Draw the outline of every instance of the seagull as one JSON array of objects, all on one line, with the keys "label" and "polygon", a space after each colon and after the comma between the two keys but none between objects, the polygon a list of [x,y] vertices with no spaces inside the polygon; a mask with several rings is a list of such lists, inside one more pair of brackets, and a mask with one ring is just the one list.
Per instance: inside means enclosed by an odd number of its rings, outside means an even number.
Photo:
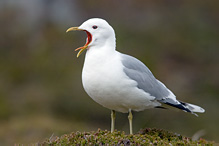
[{"label": "seagull", "polygon": [[160,107],[164,104],[174,107],[193,114],[198,115],[195,113],[203,113],[206,111],[204,109],[196,105],[180,101],[176,99],[176,97],[163,83],[156,79],[152,73],[146,65],[137,59],[131,56],[121,53],[116,50],[116,40],[115,33],[114,29],[110,26],[108,22],[103,19],[99,18],[91,18],[83,23],[78,27],[71,27],[65,32],[73,31],[77,30],[86,32],[87,36],[85,45],[76,49],[75,51],[79,51],[76,57],[78,57],[86,50],[86,54],[82,72],[82,80],[83,86],[86,92],[94,101],[107,108],[111,110],[111,132],[114,132],[115,128],[115,112],[128,113],[129,126],[130,130],[130,134],[133,134],[132,123],[133,116],[131,111],[141,111],[152,108]]}]

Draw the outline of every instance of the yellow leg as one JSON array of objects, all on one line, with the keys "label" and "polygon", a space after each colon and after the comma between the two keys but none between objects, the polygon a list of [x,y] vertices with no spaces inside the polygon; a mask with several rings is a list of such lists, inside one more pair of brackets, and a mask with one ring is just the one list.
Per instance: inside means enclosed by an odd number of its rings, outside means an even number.
[{"label": "yellow leg", "polygon": [[133,134],[132,123],[133,116],[130,108],[129,113],[129,115],[128,116],[130,129],[130,134]]},{"label": "yellow leg", "polygon": [[115,120],[116,114],[114,110],[111,110],[111,133],[114,132],[115,128]]}]

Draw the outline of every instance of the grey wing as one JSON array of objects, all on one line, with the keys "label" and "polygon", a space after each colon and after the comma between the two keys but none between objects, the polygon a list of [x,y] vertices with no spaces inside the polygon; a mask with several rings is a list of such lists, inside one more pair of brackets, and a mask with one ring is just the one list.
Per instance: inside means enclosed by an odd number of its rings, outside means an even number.
[{"label": "grey wing", "polygon": [[162,100],[169,96],[170,95],[170,91],[157,80],[147,66],[145,66],[142,62],[137,59],[133,57],[128,55],[122,54],[122,63],[124,66],[124,71],[127,76],[131,79],[136,81],[137,82],[137,86],[140,90],[141,89],[150,94],[150,95],[155,97],[155,100]]},{"label": "grey wing", "polygon": [[141,89],[150,94],[150,95],[155,97],[155,100],[159,101],[168,105],[178,108],[187,112],[190,112],[196,115],[194,112],[204,112],[204,109],[201,108],[195,105],[190,104],[176,100],[175,95],[161,82],[155,78],[151,72],[142,62],[137,59],[133,57],[128,55],[122,54],[122,63],[124,66],[124,71],[127,76],[131,79],[136,81],[137,82],[137,86],[140,90]]}]

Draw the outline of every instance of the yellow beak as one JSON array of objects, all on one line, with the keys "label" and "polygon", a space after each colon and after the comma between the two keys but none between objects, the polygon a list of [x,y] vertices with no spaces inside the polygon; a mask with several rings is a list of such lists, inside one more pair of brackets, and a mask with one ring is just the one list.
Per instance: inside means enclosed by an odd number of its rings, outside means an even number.
[{"label": "yellow beak", "polygon": [[[86,43],[85,45],[76,49],[75,50],[75,51],[80,50],[77,55],[78,58],[87,47],[88,47],[89,43]],[[70,27],[70,28],[66,30],[66,33],[70,31],[75,31],[77,30],[82,31],[86,31],[82,29],[80,29],[77,27]]]},{"label": "yellow beak", "polygon": [[66,32],[66,33],[70,31],[76,31],[77,30],[82,31],[82,29],[80,29],[77,27],[71,27],[67,29]]}]

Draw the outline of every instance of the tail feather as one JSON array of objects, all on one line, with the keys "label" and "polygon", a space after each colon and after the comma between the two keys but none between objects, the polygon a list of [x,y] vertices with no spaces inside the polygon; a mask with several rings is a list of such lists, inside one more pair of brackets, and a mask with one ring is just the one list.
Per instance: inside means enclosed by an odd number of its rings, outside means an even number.
[{"label": "tail feather", "polygon": [[185,103],[180,101],[181,104],[183,105],[192,112],[204,113],[206,111],[204,109],[196,105],[188,103]]},{"label": "tail feather", "polygon": [[179,101],[177,101],[177,104],[174,100],[173,102],[172,99],[167,99],[169,100],[162,100],[160,101],[166,104],[182,110],[186,112],[189,112],[197,116],[199,115],[195,114],[196,112],[199,113],[204,113],[205,111],[204,109],[196,105],[192,104]]}]

